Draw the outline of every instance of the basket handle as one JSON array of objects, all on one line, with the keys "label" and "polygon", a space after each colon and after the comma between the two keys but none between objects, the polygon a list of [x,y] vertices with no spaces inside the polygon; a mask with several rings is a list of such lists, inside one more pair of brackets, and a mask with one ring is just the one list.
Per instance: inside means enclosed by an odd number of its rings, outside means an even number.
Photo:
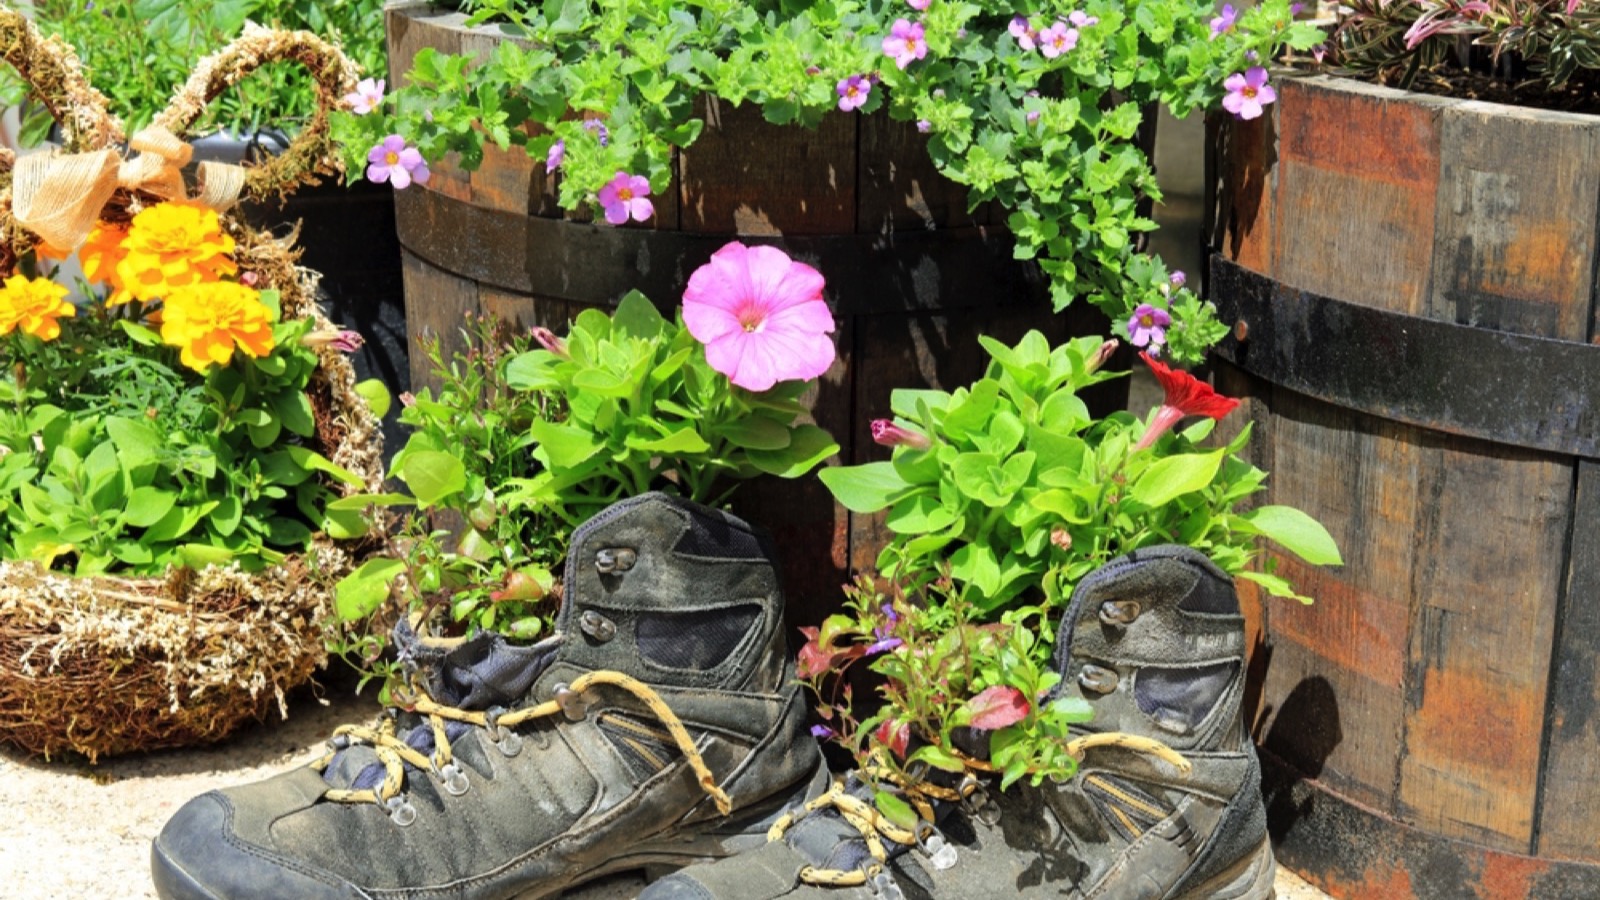
[{"label": "basket handle", "polygon": [[286,61],[298,62],[311,74],[317,99],[313,116],[282,154],[245,169],[242,197],[259,200],[286,194],[304,184],[314,183],[320,175],[339,172],[339,158],[332,141],[328,114],[343,102],[343,97],[355,89],[357,69],[340,49],[310,32],[267,29],[250,22],[240,36],[218,52],[200,61],[186,83],[176,91],[168,106],[151,123],[180,135],[198,119],[210,101],[267,62]]}]

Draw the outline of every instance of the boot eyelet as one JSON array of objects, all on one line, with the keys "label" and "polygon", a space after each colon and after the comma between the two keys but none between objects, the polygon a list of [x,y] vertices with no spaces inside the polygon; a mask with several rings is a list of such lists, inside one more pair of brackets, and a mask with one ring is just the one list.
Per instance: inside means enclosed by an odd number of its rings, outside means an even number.
[{"label": "boot eyelet", "polygon": [[524,743],[521,736],[507,728],[501,727],[494,732],[489,742],[506,758],[516,757],[521,751]]},{"label": "boot eyelet", "polygon": [[586,718],[588,705],[581,694],[571,690],[569,686],[565,683],[556,685],[554,692],[554,698],[560,706],[563,712],[570,721],[581,721]]},{"label": "boot eyelet", "polygon": [[417,814],[416,808],[401,796],[397,795],[383,802],[383,806],[392,822],[401,827],[407,827],[415,821]]},{"label": "boot eyelet", "polygon": [[1078,680],[1081,686],[1086,690],[1102,694],[1107,694],[1115,690],[1118,684],[1118,675],[1114,670],[1091,664],[1087,664],[1079,671]]},{"label": "boot eyelet", "polygon": [[452,762],[438,769],[438,773],[442,779],[445,791],[453,796],[461,796],[468,792],[470,785],[465,773],[460,766]]},{"label": "boot eyelet", "polygon": [[1105,625],[1124,626],[1134,621],[1142,612],[1141,606],[1138,601],[1124,600],[1106,600],[1099,606],[1099,618]]},{"label": "boot eyelet", "polygon": [[611,641],[616,635],[616,625],[608,618],[593,610],[586,610],[580,615],[579,624],[580,630],[595,640],[603,643]]}]

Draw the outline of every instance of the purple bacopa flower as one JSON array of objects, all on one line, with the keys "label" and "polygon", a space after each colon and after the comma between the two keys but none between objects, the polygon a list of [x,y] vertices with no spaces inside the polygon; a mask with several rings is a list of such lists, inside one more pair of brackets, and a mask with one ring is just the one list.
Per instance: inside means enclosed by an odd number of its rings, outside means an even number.
[{"label": "purple bacopa flower", "polygon": [[1213,39],[1225,32],[1230,31],[1234,26],[1240,12],[1230,4],[1225,4],[1222,9],[1220,15],[1211,19],[1210,24],[1211,35]]},{"label": "purple bacopa flower", "polygon": [[593,119],[583,121],[583,127],[588,130],[596,134],[598,140],[601,147],[607,147],[609,142],[609,132],[607,128],[601,121]]},{"label": "purple bacopa flower", "polygon": [[1039,32],[1039,42],[1041,53],[1048,58],[1055,58],[1073,49],[1076,45],[1079,35],[1077,30],[1068,26],[1065,22],[1058,21]]},{"label": "purple bacopa flower", "polygon": [[860,108],[867,100],[872,87],[870,79],[861,75],[852,75],[839,81],[836,88],[839,97],[838,106],[841,111],[850,111]]},{"label": "purple bacopa flower", "polygon": [[564,139],[559,139],[552,144],[548,151],[545,163],[548,172],[554,172],[561,166],[564,160],[565,150],[565,144]]},{"label": "purple bacopa flower", "polygon": [[1091,16],[1082,11],[1075,10],[1069,14],[1068,20],[1072,26],[1082,29],[1097,24],[1099,21],[1098,17]]},{"label": "purple bacopa flower", "polygon": [[932,131],[933,126],[930,120],[924,119],[919,119],[916,123],[915,127],[919,133],[927,134]]},{"label": "purple bacopa flower", "polygon": [[1165,344],[1165,329],[1170,323],[1170,316],[1166,310],[1145,303],[1138,305],[1128,323],[1128,328],[1132,344],[1137,347],[1150,347],[1153,351]]},{"label": "purple bacopa flower", "polygon": [[1222,107],[1242,120],[1257,118],[1263,114],[1264,106],[1275,101],[1275,90],[1267,84],[1268,74],[1264,68],[1255,65],[1243,73],[1232,74],[1224,81],[1224,87],[1228,92],[1222,100]]},{"label": "purple bacopa flower", "polygon": [[1035,49],[1039,33],[1028,18],[1019,15],[1014,17],[1008,25],[1008,30],[1022,50],[1029,51]]},{"label": "purple bacopa flower", "polygon": [[931,4],[931,0],[907,0],[907,2],[910,7],[919,11],[925,11]]},{"label": "purple bacopa flower", "polygon": [[346,95],[342,98],[355,115],[365,115],[382,104],[385,94],[385,80],[368,78],[358,82],[355,91]]},{"label": "purple bacopa flower", "polygon": [[924,34],[924,26],[920,23],[912,23],[901,17],[893,23],[889,37],[883,38],[882,49],[885,54],[893,57],[898,68],[905,69],[911,62],[924,58],[928,49]]},{"label": "purple bacopa flower", "polygon": [[374,183],[390,182],[395,189],[404,189],[414,181],[424,185],[430,177],[430,173],[418,150],[409,146],[401,135],[391,134],[369,150],[366,177]]},{"label": "purple bacopa flower", "polygon": [[1185,273],[1181,270],[1174,270],[1169,277],[1169,282],[1173,288],[1182,288],[1186,283],[1187,278]]},{"label": "purple bacopa flower", "polygon": [[1025,115],[1026,122],[1031,125],[1037,123],[1041,116],[1041,111],[1037,110],[1027,111]]},{"label": "purple bacopa flower", "polygon": [[836,732],[830,726],[819,724],[811,726],[810,733],[816,738],[820,740],[826,740],[835,736]]},{"label": "purple bacopa flower", "polygon": [[614,225],[620,225],[632,219],[641,222],[650,218],[653,213],[653,204],[648,198],[650,186],[647,178],[619,170],[612,180],[600,189],[598,199],[604,210],[605,220]]}]

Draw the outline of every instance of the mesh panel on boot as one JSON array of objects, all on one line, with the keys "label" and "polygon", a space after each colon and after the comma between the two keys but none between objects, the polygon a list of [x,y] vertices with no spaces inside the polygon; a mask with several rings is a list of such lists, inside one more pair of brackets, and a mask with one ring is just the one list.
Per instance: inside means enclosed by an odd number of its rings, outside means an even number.
[{"label": "mesh panel on boot", "polygon": [[667,668],[708,671],[726,660],[752,630],[761,616],[761,606],[756,604],[740,604],[731,607],[669,614],[653,613],[639,615],[636,624],[636,643],[641,656],[648,661]]},{"label": "mesh panel on boot", "polygon": [[1190,612],[1223,615],[1239,615],[1239,608],[1237,595],[1231,582],[1202,575],[1196,582],[1192,589],[1178,604],[1178,609]]},{"label": "mesh panel on boot", "polygon": [[621,758],[638,781],[643,781],[659,772],[680,755],[671,735],[662,728],[616,712],[605,712],[596,717],[596,725],[617,750]]},{"label": "mesh panel on boot", "polygon": [[704,514],[688,515],[688,528],[673,547],[675,553],[704,558],[763,560],[770,556],[757,536],[742,528],[733,527],[727,521]]},{"label": "mesh panel on boot", "polygon": [[1233,660],[1199,667],[1176,668],[1145,666],[1139,669],[1135,678],[1134,695],[1141,712],[1160,721],[1177,721],[1185,724],[1191,729],[1198,728],[1219,702],[1238,672],[1240,661]]}]

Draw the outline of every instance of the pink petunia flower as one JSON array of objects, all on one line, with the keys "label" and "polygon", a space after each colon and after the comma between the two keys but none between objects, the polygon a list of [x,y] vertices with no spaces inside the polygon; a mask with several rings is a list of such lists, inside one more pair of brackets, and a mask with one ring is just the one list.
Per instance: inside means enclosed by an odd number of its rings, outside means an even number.
[{"label": "pink petunia flower", "polygon": [[836,86],[836,91],[839,97],[838,108],[843,111],[849,111],[857,109],[866,103],[872,87],[870,79],[861,75],[852,75],[839,81]]},{"label": "pink petunia flower", "polygon": [[1128,323],[1129,334],[1132,344],[1137,347],[1150,347],[1156,352],[1165,342],[1165,329],[1171,322],[1169,313],[1165,310],[1147,303],[1138,305]]},{"label": "pink petunia flower", "polygon": [[1234,26],[1240,12],[1231,4],[1225,4],[1218,16],[1211,19],[1210,24],[1211,37],[1214,39],[1221,34],[1231,30]]},{"label": "pink petunia flower", "polygon": [[1039,36],[1039,32],[1028,18],[1021,16],[1015,16],[1008,25],[1008,30],[1023,51],[1030,51],[1035,49],[1037,40]]},{"label": "pink petunia flower", "polygon": [[920,23],[912,23],[901,17],[892,24],[890,36],[883,38],[882,49],[885,54],[894,58],[897,67],[903,70],[912,62],[925,57],[928,49],[924,34],[924,26]]},{"label": "pink petunia flower", "polygon": [[653,204],[648,198],[650,187],[647,177],[618,171],[612,180],[599,190],[598,199],[603,208],[606,221],[614,225],[624,224],[631,219],[642,222],[653,216]]},{"label": "pink petunia flower", "polygon": [[833,317],[822,297],[823,277],[813,267],[794,261],[779,249],[766,246],[748,247],[734,240],[717,251],[708,262],[691,274],[683,299],[683,320],[690,333],[706,347],[707,363],[736,385],[753,391],[765,391],[780,381],[815,378],[827,370],[835,359],[835,347],[829,335],[835,328]]},{"label": "pink petunia flower", "polygon": [[1039,41],[1041,53],[1047,58],[1055,58],[1073,49],[1076,45],[1079,35],[1077,30],[1068,26],[1065,22],[1059,21],[1039,32]]},{"label": "pink petunia flower", "polygon": [[431,175],[417,148],[408,146],[401,135],[391,134],[369,151],[366,178],[375,183],[389,182],[397,189],[404,189],[414,182],[425,185]]},{"label": "pink petunia flower", "polygon": [[1243,120],[1257,118],[1263,114],[1264,106],[1276,100],[1275,90],[1267,84],[1269,74],[1263,67],[1255,66],[1242,73],[1231,74],[1224,82],[1224,87],[1229,93],[1225,95],[1222,101],[1223,108]]},{"label": "pink petunia flower", "polygon": [[344,95],[343,100],[350,108],[352,112],[358,115],[365,115],[382,104],[385,94],[385,80],[381,79],[376,80],[368,78],[359,81],[354,92]]}]

